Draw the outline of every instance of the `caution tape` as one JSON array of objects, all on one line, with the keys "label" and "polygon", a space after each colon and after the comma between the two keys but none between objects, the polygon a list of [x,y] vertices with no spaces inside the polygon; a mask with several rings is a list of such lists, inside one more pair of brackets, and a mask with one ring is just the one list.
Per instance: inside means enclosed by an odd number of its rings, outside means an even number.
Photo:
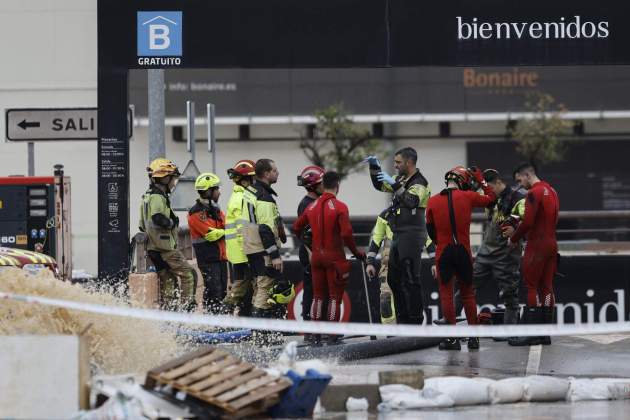
[{"label": "caution tape", "polygon": [[522,336],[562,336],[625,333],[630,333],[630,322],[618,322],[575,324],[557,324],[470,326],[447,326],[353,323],[340,323],[253,318],[222,315],[206,315],[116,306],[111,306],[2,292],[0,292],[0,298],[24,303],[50,306],[105,315],[128,317],[153,321],[200,325],[211,327],[264,330],[321,334],[416,337],[499,337]]}]

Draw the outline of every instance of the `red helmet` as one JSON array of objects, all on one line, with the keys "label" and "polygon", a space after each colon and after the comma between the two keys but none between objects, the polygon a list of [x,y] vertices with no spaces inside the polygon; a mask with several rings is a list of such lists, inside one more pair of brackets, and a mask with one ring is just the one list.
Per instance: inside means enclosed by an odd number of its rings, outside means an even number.
[{"label": "red helmet", "polygon": [[231,168],[227,170],[228,175],[230,179],[238,178],[246,176],[255,176],[255,162],[251,160],[240,160]]},{"label": "red helmet", "polygon": [[471,184],[472,178],[470,172],[465,167],[461,166],[456,166],[445,174],[445,182],[448,184],[449,181],[454,181],[458,186],[462,190],[467,190],[471,189]]},{"label": "red helmet", "polygon": [[304,168],[301,173],[298,177],[298,186],[304,186],[309,192],[316,188],[317,185],[322,182],[325,170],[318,166],[312,165]]}]

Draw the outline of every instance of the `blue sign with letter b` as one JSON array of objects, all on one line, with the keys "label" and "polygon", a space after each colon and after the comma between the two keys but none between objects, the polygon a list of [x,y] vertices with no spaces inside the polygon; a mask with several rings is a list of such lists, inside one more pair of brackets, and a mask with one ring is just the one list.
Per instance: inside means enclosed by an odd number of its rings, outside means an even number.
[{"label": "blue sign with letter b", "polygon": [[152,11],[150,12],[137,12],[137,56],[182,56],[182,11]]}]

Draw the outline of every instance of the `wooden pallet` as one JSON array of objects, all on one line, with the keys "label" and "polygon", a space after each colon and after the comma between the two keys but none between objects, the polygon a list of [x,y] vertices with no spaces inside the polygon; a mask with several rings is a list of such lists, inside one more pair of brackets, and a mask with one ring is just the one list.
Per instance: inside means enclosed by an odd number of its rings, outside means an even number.
[{"label": "wooden pallet", "polygon": [[270,375],[263,370],[232,355],[222,350],[208,346],[178,358],[148,372],[145,384],[147,388],[152,389],[159,385],[169,385],[175,390],[184,392],[219,409],[230,417],[244,417],[262,413],[279,401],[280,392],[291,386],[292,382],[287,378]]}]

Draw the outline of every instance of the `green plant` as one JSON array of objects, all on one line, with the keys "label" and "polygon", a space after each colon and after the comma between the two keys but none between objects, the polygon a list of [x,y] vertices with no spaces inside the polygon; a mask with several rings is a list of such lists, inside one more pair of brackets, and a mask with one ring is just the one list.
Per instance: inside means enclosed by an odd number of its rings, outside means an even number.
[{"label": "green plant", "polygon": [[561,141],[560,137],[570,134],[571,122],[562,117],[567,111],[563,104],[556,104],[552,95],[538,91],[526,94],[525,110],[529,115],[518,120],[515,126],[508,127],[508,133],[517,143],[516,148],[517,152],[530,161],[536,164],[546,164],[563,160],[565,156],[567,148],[566,142]]},{"label": "green plant", "polygon": [[378,154],[381,150],[381,142],[373,137],[370,131],[357,127],[348,116],[342,104],[336,104],[314,112],[317,121],[312,137],[302,135],[300,146],[306,156],[311,163],[329,170],[335,170],[343,180],[350,174],[358,171],[362,168],[361,161],[368,155]]}]

